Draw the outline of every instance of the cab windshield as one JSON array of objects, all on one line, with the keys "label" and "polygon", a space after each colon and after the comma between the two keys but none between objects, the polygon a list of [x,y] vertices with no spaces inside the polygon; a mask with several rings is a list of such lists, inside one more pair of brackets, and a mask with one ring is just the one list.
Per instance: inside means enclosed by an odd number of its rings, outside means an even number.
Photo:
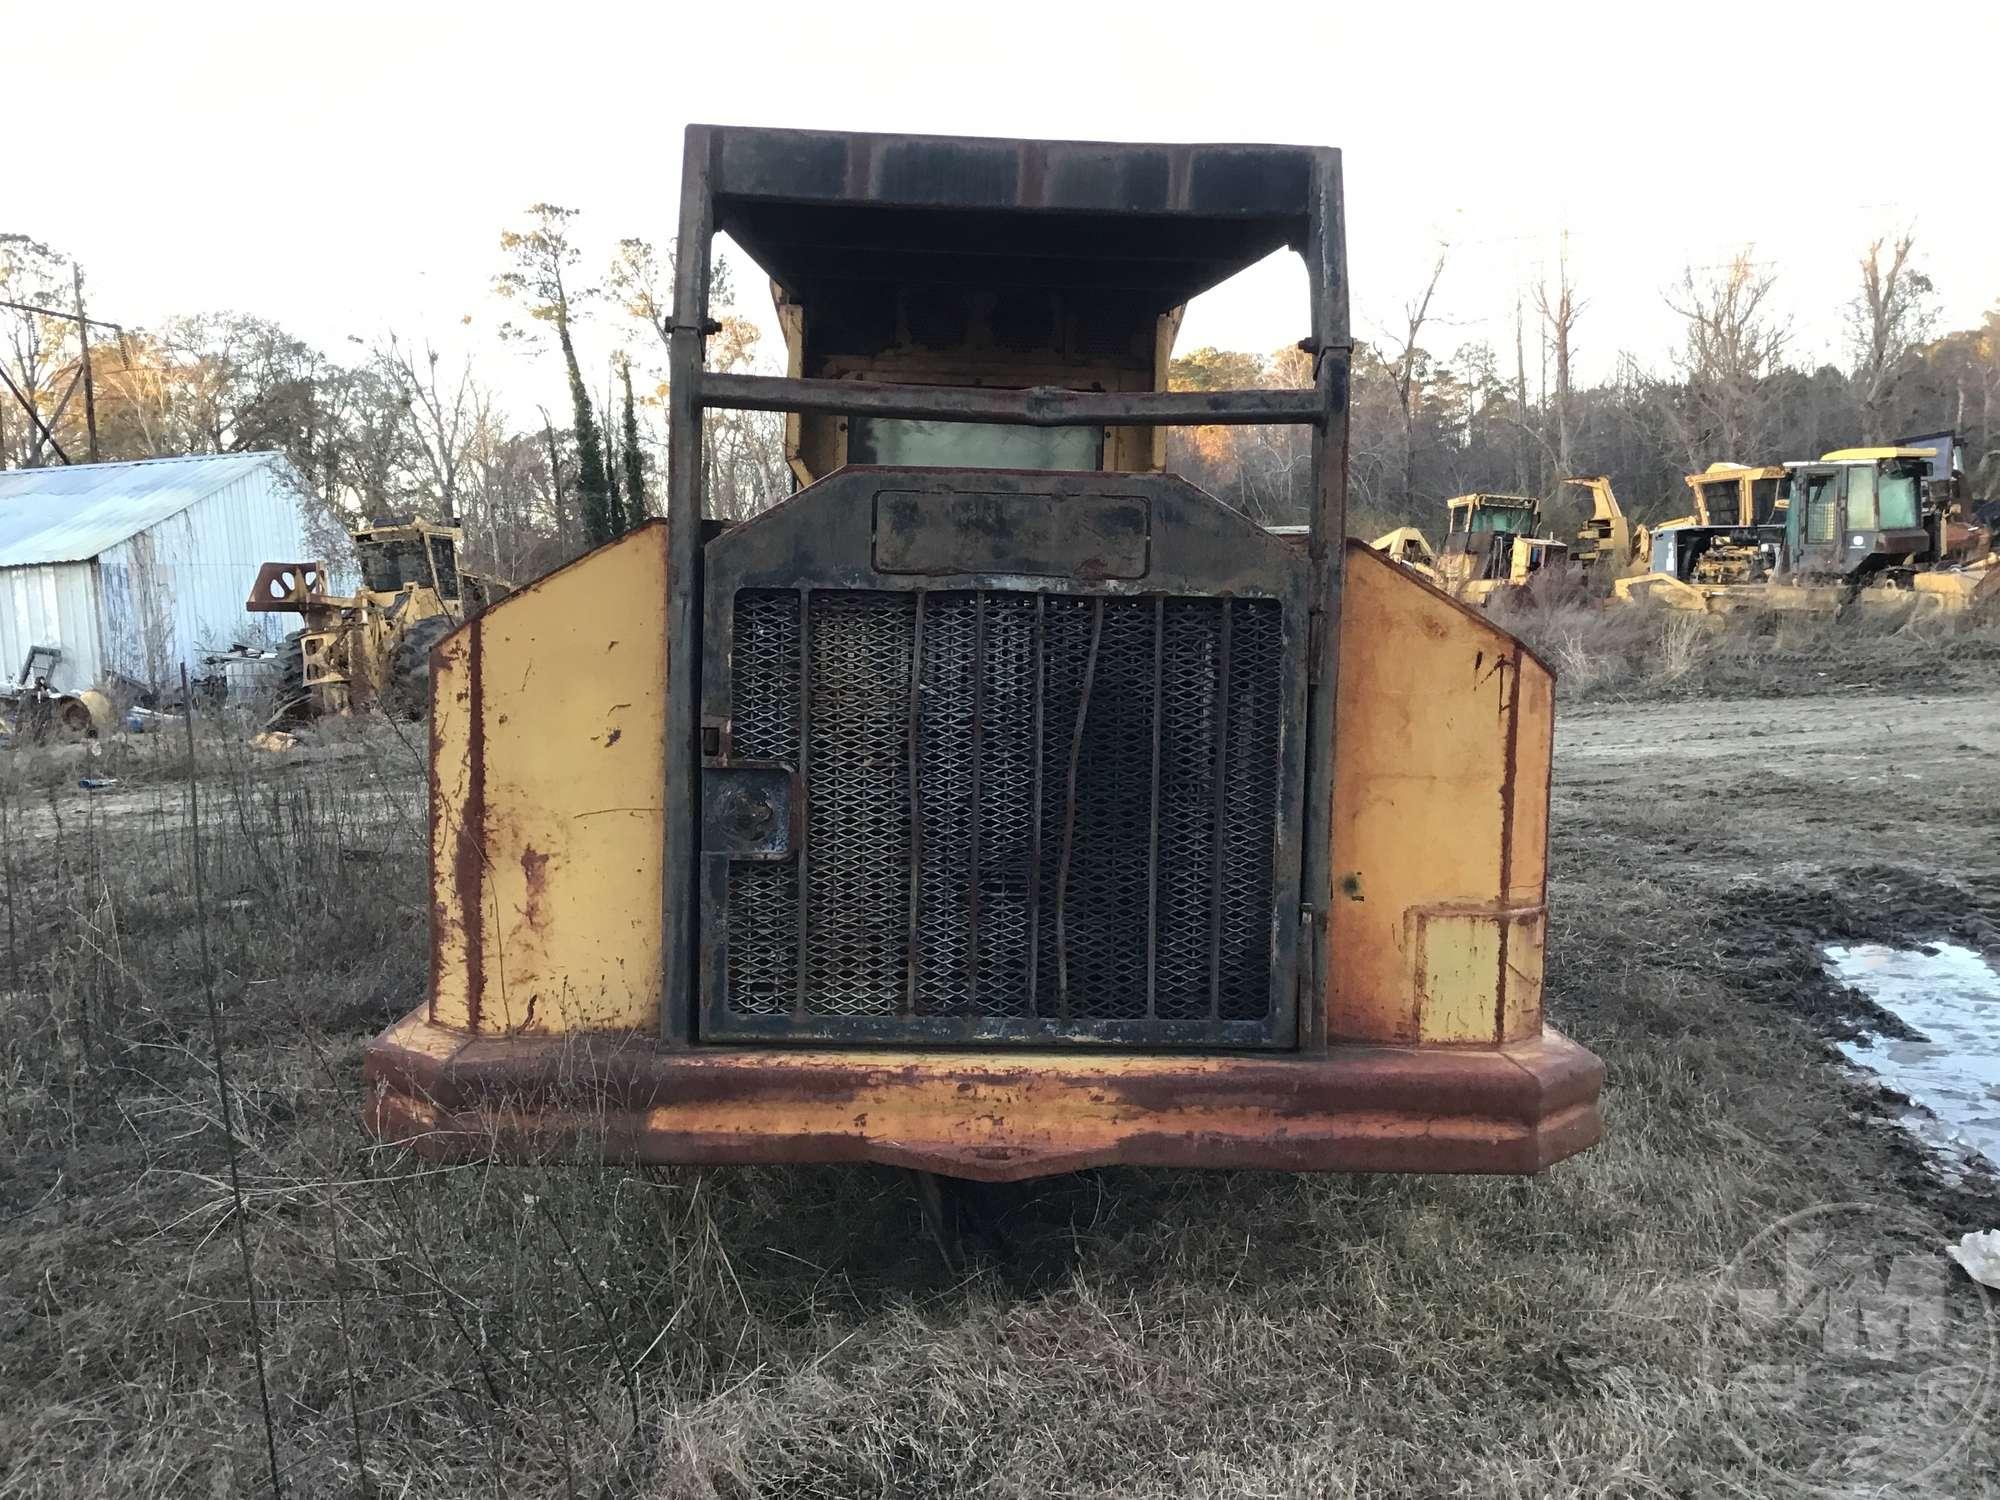
[{"label": "cab windshield", "polygon": [[1705,523],[1712,526],[1733,526],[1739,523],[1740,499],[1739,486],[1735,479],[1710,483],[1698,487]]},{"label": "cab windshield", "polygon": [[1921,484],[1929,466],[1922,460],[1901,459],[1884,462],[1877,481],[1876,496],[1879,527],[1883,529],[1911,529],[1920,525],[1919,502]]},{"label": "cab windshield", "polygon": [[[1529,508],[1516,506],[1497,506],[1489,503],[1469,510],[1469,527],[1463,524],[1453,529],[1468,530],[1474,533],[1498,533],[1519,534],[1529,531],[1532,513]],[[1458,513],[1461,518],[1467,518],[1468,510],[1463,510]]]}]

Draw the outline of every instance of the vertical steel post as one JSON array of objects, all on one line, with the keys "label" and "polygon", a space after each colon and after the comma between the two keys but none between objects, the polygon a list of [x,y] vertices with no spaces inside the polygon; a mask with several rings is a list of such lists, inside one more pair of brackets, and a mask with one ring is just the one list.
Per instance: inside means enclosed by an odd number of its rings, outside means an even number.
[{"label": "vertical steel post", "polygon": [[700,388],[707,323],[714,208],[710,175],[713,137],[708,126],[688,126],[685,139],[669,358],[668,547],[666,619],[667,651],[664,752],[661,1043],[672,1049],[690,1045],[697,980],[695,900],[698,892],[696,835],[699,765],[699,584],[702,495],[702,412]]},{"label": "vertical steel post", "polygon": [[94,463],[99,461],[99,441],[94,399],[94,384],[89,343],[89,322],[85,314],[81,284],[80,265],[73,260],[73,283],[76,317],[80,342],[80,369],[85,411],[89,460]]},{"label": "vertical steel post", "polygon": [[1311,347],[1320,411],[1312,436],[1313,495],[1309,539],[1313,625],[1309,646],[1317,655],[1311,665],[1306,752],[1307,769],[1301,894],[1307,943],[1298,961],[1309,966],[1299,1016],[1300,1047],[1307,1052],[1323,1052],[1327,1046],[1327,937],[1332,886],[1331,816],[1348,446],[1348,390],[1350,343],[1340,154],[1335,149],[1315,152],[1305,256],[1311,296]]}]

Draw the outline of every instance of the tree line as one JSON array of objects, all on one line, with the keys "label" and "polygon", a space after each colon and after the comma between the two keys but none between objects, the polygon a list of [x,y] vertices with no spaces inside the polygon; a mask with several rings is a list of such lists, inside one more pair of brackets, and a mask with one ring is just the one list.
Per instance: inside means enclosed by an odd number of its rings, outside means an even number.
[{"label": "tree line", "polygon": [[[1552,528],[1573,522],[1559,480],[1573,474],[1608,474],[1627,509],[1643,520],[1685,513],[1684,476],[1719,460],[1757,464],[1818,457],[1824,451],[1926,431],[1957,430],[1971,446],[1973,490],[1983,498],[2000,496],[2000,306],[1971,328],[1937,331],[1934,288],[1918,264],[1913,236],[1872,242],[1858,255],[1853,295],[1843,310],[1844,361],[1794,360],[1792,327],[1773,307],[1778,274],[1745,250],[1720,267],[1687,270],[1665,297],[1681,330],[1677,344],[1651,365],[1627,352],[1605,382],[1582,386],[1573,379],[1572,356],[1590,308],[1564,254],[1548,283],[1525,290],[1514,308],[1512,348],[1474,340],[1441,357],[1426,346],[1436,295],[1450,277],[1450,251],[1442,249],[1390,335],[1354,348],[1350,394],[1349,530],[1368,537],[1406,523],[1435,528],[1446,496],[1481,490],[1532,494],[1554,502]],[[1303,520],[1310,488],[1307,436],[1293,429],[1215,428],[1172,434],[1172,465],[1260,520]],[[1172,383],[1186,389],[1307,383],[1310,363],[1293,348],[1262,356],[1205,348],[1174,359]]]},{"label": "tree line", "polygon": [[[510,414],[474,362],[391,333],[332,355],[265,317],[231,311],[175,316],[144,330],[89,325],[97,452],[106,459],[276,449],[290,456],[319,502],[313,545],[340,556],[349,523],[407,513],[464,520],[472,565],[515,579],[531,578],[658,512],[663,498],[664,422],[674,247],[621,239],[607,264],[587,273],[571,209],[544,202],[499,235],[493,285],[513,314],[501,336],[563,366],[568,409]],[[1565,254],[1546,283],[1523,290],[1513,310],[1511,349],[1481,339],[1436,353],[1437,300],[1452,278],[1451,250],[1441,248],[1388,334],[1354,347],[1350,393],[1350,530],[1365,536],[1408,522],[1435,527],[1443,497],[1479,489],[1561,497],[1564,474],[1609,473],[1629,508],[1643,519],[1684,510],[1681,477],[1719,459],[1764,463],[1919,430],[1958,429],[1971,443],[1981,494],[2000,492],[2000,307],[1973,328],[1937,332],[1934,292],[1907,234],[1863,249],[1844,323],[1846,359],[1818,364],[1793,359],[1792,329],[1773,307],[1777,273],[1746,250],[1721,267],[1688,270],[1666,296],[1681,330],[1677,344],[1650,362],[1628,353],[1600,384],[1577,383],[1572,356],[1591,309]],[[0,389],[0,467],[32,466],[83,453],[85,413],[74,395],[84,351],[75,320],[50,315],[81,304],[87,279],[68,255],[23,235],[0,235],[0,304],[0,359],[19,397]],[[1195,428],[1170,433],[1169,465],[1261,521],[1303,519],[1310,487],[1308,434],[1297,428]],[[791,490],[778,416],[717,411],[707,416],[704,483],[712,514],[741,519]],[[1264,355],[1202,347],[1173,359],[1170,381],[1178,390],[1310,384],[1310,359],[1295,348]],[[707,342],[711,369],[747,369],[758,359],[759,328],[736,312],[727,263],[714,276],[720,328]],[[603,373],[584,369],[575,336],[586,320],[614,351]]]}]

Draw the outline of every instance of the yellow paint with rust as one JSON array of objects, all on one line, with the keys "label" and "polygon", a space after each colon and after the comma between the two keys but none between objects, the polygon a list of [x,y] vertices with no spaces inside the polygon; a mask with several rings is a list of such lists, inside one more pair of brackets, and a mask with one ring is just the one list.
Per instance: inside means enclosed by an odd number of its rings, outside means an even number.
[{"label": "yellow paint with rust", "polygon": [[1974,563],[1958,568],[1919,572],[1912,580],[1913,589],[1922,603],[1935,605],[1941,612],[1956,613],[2000,601],[2000,557],[1989,555]]},{"label": "yellow paint with rust", "polygon": [[1334,888],[1328,926],[1328,1035],[1334,1041],[1491,1044],[1530,1036],[1540,1029],[1549,775],[1553,732],[1553,674],[1523,645],[1479,615],[1368,547],[1349,543],[1342,596],[1332,832]]},{"label": "yellow paint with rust", "polygon": [[[606,1154],[688,1162],[868,1160],[989,1180],[1011,1180],[1123,1159],[1182,1165],[1272,1165],[1353,1170],[1498,1170],[1532,1172],[1595,1141],[1598,1069],[1576,1045],[1547,1032],[1501,1049],[1343,1047],[1317,1058],[864,1049],[701,1048],[628,1059],[650,1082],[632,1093],[592,1087],[612,1053],[564,1052],[564,1043],[474,1041],[431,1025],[418,1014],[389,1029],[371,1048],[373,1130],[436,1155],[467,1149],[539,1155],[584,1141]],[[468,1080],[535,1047],[547,1049],[491,1094],[439,1098],[404,1071],[414,1062]]]},{"label": "yellow paint with rust", "polygon": [[653,522],[526,587],[485,612],[439,645],[433,674],[432,743],[433,1020],[486,1035],[657,1029],[660,1002],[667,568],[665,523]]},{"label": "yellow paint with rust", "polygon": [[[653,523],[499,603],[438,648],[433,713],[434,1023],[486,1036],[656,1030],[659,1010],[666,564],[664,524]],[[1348,545],[1342,628],[1333,822],[1335,892],[1329,926],[1329,1037],[1342,1042],[1489,1044],[1525,1039],[1539,1032],[1553,683],[1550,672],[1510,635],[1357,541]]]}]

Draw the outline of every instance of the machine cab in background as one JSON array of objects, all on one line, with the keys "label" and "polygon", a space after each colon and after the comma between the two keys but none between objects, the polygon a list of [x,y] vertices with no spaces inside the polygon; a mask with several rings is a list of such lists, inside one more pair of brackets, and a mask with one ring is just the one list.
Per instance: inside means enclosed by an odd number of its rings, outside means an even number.
[{"label": "machine cab in background", "polygon": [[1930,448],[1851,448],[1828,453],[1820,462],[1788,464],[1785,520],[1787,549],[1792,571],[1803,578],[1834,577],[1862,583],[1872,574],[1929,556],[1934,542],[1924,522],[1923,495],[1935,453]]},{"label": "machine cab in background", "polygon": [[1525,586],[1532,576],[1544,567],[1565,562],[1570,552],[1565,542],[1538,535],[1541,517],[1539,501],[1527,496],[1477,493],[1448,498],[1448,530],[1436,562],[1436,570],[1444,586],[1457,596],[1478,604],[1500,589]]}]

